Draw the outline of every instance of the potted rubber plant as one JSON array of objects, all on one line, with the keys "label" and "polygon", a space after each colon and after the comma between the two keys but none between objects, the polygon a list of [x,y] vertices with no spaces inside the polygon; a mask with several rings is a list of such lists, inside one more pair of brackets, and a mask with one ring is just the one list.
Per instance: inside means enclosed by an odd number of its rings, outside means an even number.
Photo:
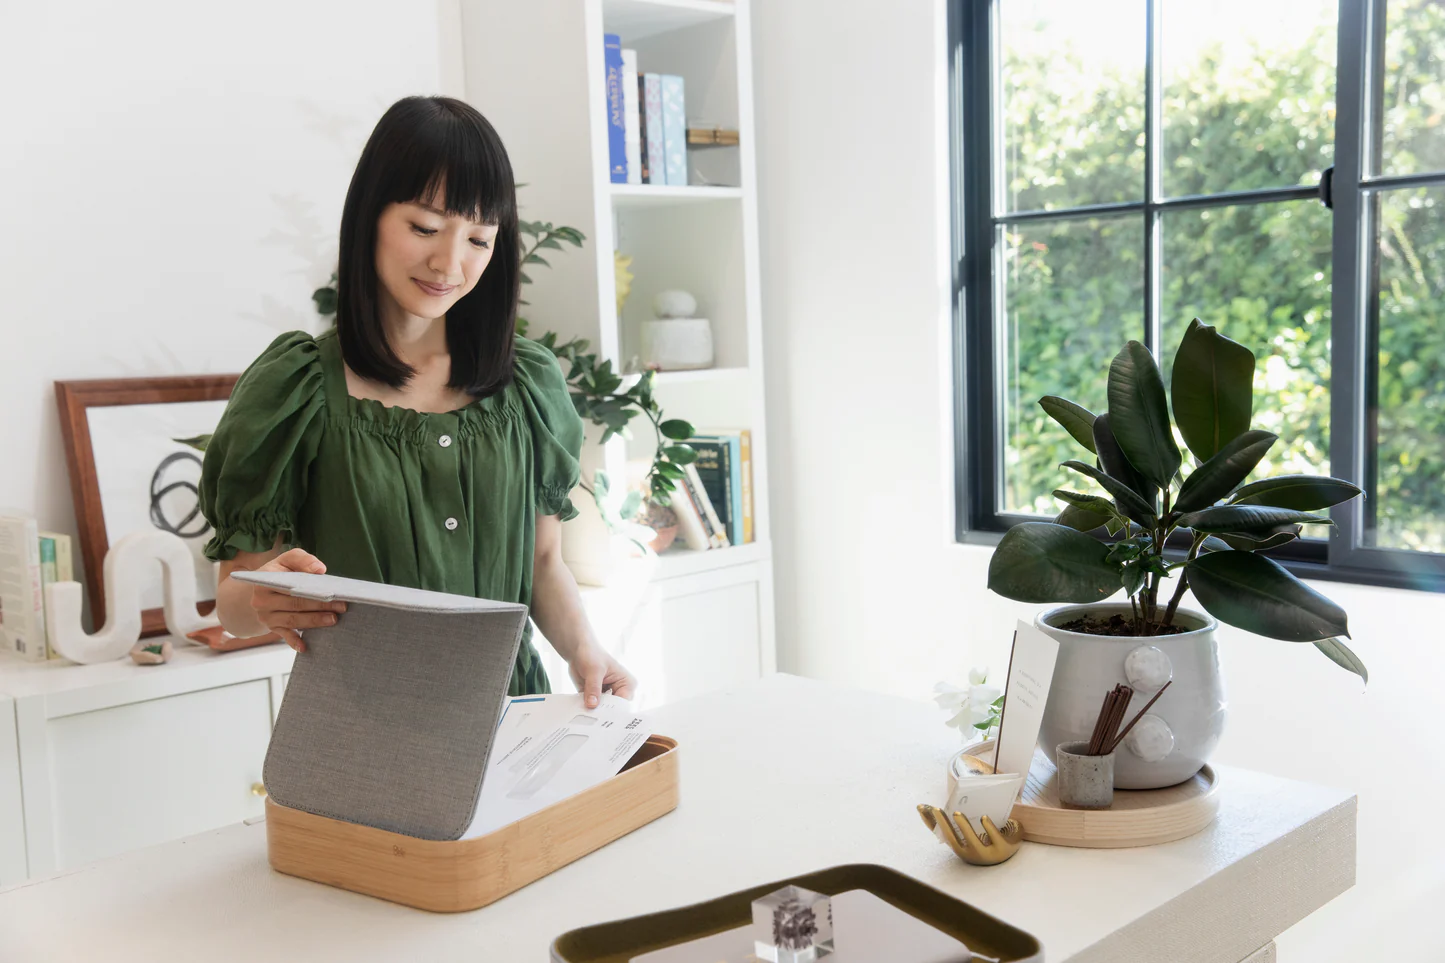
[{"label": "potted rubber plant", "polygon": [[[1053,521],[1017,524],[1004,535],[989,564],[988,587],[1004,597],[1025,602],[1070,603],[1041,613],[1035,623],[1061,643],[1039,742],[1050,759],[1058,743],[1088,738],[1105,692],[1124,681],[1144,699],[1170,681],[1170,687],[1131,733],[1116,763],[1116,786],[1128,789],[1157,788],[1187,780],[1201,768],[1222,734],[1226,709],[1213,630],[1220,621],[1263,637],[1313,645],[1333,661],[1368,680],[1365,667],[1340,639],[1348,636],[1347,615],[1338,605],[1305,584],[1265,553],[1299,537],[1303,526],[1332,524],[1322,512],[1361,493],[1348,481],[1324,476],[1292,475],[1248,479],[1279,437],[1251,427],[1255,357],[1250,350],[1195,319],[1177,347],[1168,396],[1157,363],[1145,345],[1131,340],[1110,363],[1107,385],[1108,410],[1097,415],[1068,400],[1049,395],[1039,403],[1088,454],[1061,466],[1098,491],[1055,490],[1063,509]],[[1192,591],[1203,612],[1179,607],[1186,588]],[[1188,467],[1175,438],[1174,426],[1194,460]]]}]

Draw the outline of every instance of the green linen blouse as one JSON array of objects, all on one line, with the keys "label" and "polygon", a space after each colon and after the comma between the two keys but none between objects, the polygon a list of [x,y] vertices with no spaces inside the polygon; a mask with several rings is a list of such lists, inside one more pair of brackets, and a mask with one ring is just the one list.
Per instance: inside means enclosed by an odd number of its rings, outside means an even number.
[{"label": "green linen blouse", "polygon": [[[237,551],[266,552],[280,539],[319,557],[333,575],[531,605],[535,524],[538,515],[575,516],[568,494],[578,481],[583,428],[556,360],[545,346],[517,337],[513,382],[503,390],[448,413],[423,413],[349,395],[339,343],[333,330],[316,337],[298,331],[279,337],[240,377],[205,453],[200,492],[201,509],[215,531],[204,552],[213,560],[233,559]],[[528,623],[509,687],[512,695],[550,692],[547,676],[532,642]]]}]

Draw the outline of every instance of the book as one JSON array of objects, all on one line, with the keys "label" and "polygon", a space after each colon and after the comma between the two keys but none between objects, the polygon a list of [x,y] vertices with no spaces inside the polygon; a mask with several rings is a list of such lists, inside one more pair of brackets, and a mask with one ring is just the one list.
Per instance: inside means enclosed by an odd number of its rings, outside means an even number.
[{"label": "book", "polygon": [[626,181],[630,184],[641,184],[641,159],[640,126],[638,91],[637,52],[632,49],[622,49],[622,80],[624,103],[624,125],[626,169]]},{"label": "book", "polygon": [[711,547],[706,530],[703,525],[702,518],[685,485],[681,480],[675,482],[670,505],[678,519],[679,533],[689,549],[700,551],[706,550]]},{"label": "book", "polygon": [[739,493],[735,488],[733,466],[736,459],[734,453],[736,439],[717,436],[696,436],[684,442],[698,455],[694,465],[711,502],[731,544],[742,544],[741,517]]},{"label": "book", "polygon": [[646,133],[646,139],[644,143],[645,163],[650,183],[667,185],[664,151],[661,79],[659,74],[649,73],[643,75],[644,100],[642,106],[645,119],[642,125]]},{"label": "book", "polygon": [[684,80],[680,75],[661,75],[661,100],[663,135],[663,148],[666,172],[666,183],[670,186],[684,186],[688,184]]},{"label": "book", "polygon": [[605,52],[605,86],[609,144],[609,173],[611,183],[627,183],[627,171],[625,121],[625,102],[622,79],[623,63],[620,39],[616,34],[608,34],[604,36]]},{"label": "book", "polygon": [[42,661],[48,656],[45,631],[44,602],[38,529],[34,519],[22,514],[0,515],[0,643],[4,648],[29,661]]},{"label": "book", "polygon": [[726,531],[719,518],[694,465],[690,464],[683,466],[685,479],[709,531],[709,542],[715,548],[727,548],[730,544]]},{"label": "book", "polygon": [[[43,531],[38,533],[40,546],[42,593],[45,586],[55,582],[63,582],[74,581],[72,541],[70,536],[62,533]],[[54,628],[47,619],[47,642],[48,658],[55,659],[61,657],[50,640]]]},{"label": "book", "polygon": [[733,503],[731,510],[733,519],[736,523],[731,530],[736,533],[732,544],[746,544],[755,541],[753,510],[751,432],[747,429],[699,429],[699,438],[726,441],[730,450],[730,468]]},{"label": "book", "polygon": [[644,184],[652,184],[651,171],[647,147],[647,112],[645,107],[646,97],[646,84],[644,75],[639,74],[637,78],[638,109],[638,157],[640,172],[640,182]]}]

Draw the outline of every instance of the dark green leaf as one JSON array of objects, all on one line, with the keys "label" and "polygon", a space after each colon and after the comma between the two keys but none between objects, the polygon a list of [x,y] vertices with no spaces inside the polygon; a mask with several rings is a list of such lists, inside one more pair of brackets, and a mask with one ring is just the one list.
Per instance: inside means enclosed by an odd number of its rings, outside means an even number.
[{"label": "dark green leaf", "polygon": [[1128,524],[1127,520],[1119,515],[1114,515],[1106,524],[1106,530],[1110,536],[1115,536],[1126,529]]},{"label": "dark green leaf", "polygon": [[990,559],[987,587],[1004,597],[1025,602],[1085,602],[1105,599],[1120,589],[1120,569],[1106,561],[1106,546],[1096,539],[1063,526],[1042,522],[1026,522],[1015,526],[1006,533]]},{"label": "dark green leaf", "polygon": [[1085,408],[1065,399],[1050,395],[1039,400],[1040,406],[1078,442],[1091,452],[1096,452],[1094,437],[1094,421],[1096,416]]},{"label": "dark green leaf", "polygon": [[1277,439],[1276,435],[1266,431],[1250,430],[1240,434],[1228,442],[1186,479],[1181,488],[1174,506],[1175,510],[1186,513],[1206,508],[1230,494],[1253,470]]},{"label": "dark green leaf", "polygon": [[1180,466],[1182,457],[1173,437],[1166,394],[1156,361],[1148,349],[1138,341],[1129,341],[1112,362],[1108,378],[1108,414],[1113,433],[1132,466],[1156,487],[1165,488]]},{"label": "dark green leaf", "polygon": [[669,439],[683,441],[693,437],[696,433],[691,423],[681,419],[671,419],[662,422],[659,426],[660,434]]},{"label": "dark green leaf", "polygon": [[1217,537],[1232,549],[1242,551],[1264,551],[1278,547],[1299,538],[1300,526],[1284,526],[1267,534],[1252,536],[1233,534],[1224,534]]},{"label": "dark green leaf", "polygon": [[1249,349],[1217,333],[1216,329],[1194,319],[1181,340],[1173,365],[1171,390],[1174,418],[1188,447],[1201,462],[1206,462],[1231,440],[1250,428],[1251,423],[1255,357]]},{"label": "dark green leaf", "polygon": [[637,516],[642,503],[642,496],[640,492],[632,491],[626,495],[622,504],[619,509],[619,513],[622,518],[626,520],[630,520]]},{"label": "dark green leaf", "polygon": [[180,444],[186,445],[199,451],[205,451],[213,435],[208,433],[186,438],[173,438],[172,440]]},{"label": "dark green leaf", "polygon": [[1248,552],[1222,551],[1202,555],[1189,564],[1186,570],[1190,587],[1201,605],[1219,620],[1262,636],[1296,642],[1314,642],[1337,636],[1348,636],[1347,615],[1337,604],[1309,587],[1271,559]]},{"label": "dark green leaf", "polygon": [[1108,516],[1114,515],[1115,511],[1112,504],[1108,499],[1101,496],[1078,493],[1067,490],[1055,490],[1052,495],[1072,506],[1098,514]]},{"label": "dark green leaf", "polygon": [[1062,466],[1079,472],[1097,481],[1113,497],[1119,512],[1147,528],[1153,526],[1157,519],[1152,506],[1125,484],[1097,469],[1081,462],[1071,460],[1064,462]]},{"label": "dark green leaf", "polygon": [[1147,574],[1145,567],[1137,563],[1124,565],[1121,582],[1127,596],[1136,596],[1144,585]]},{"label": "dark green leaf", "polygon": [[1342,642],[1337,637],[1313,642],[1314,646],[1338,665],[1359,676],[1364,683],[1368,684],[1368,672],[1362,660]]},{"label": "dark green leaf", "polygon": [[558,241],[551,237],[547,237],[538,242],[537,248],[541,248],[563,250],[562,246]]},{"label": "dark green leaf", "polygon": [[1330,524],[1328,517],[1286,509],[1254,505],[1222,505],[1184,514],[1176,520],[1180,527],[1211,534],[1251,534],[1257,537],[1281,526],[1304,524]]},{"label": "dark green leaf", "polygon": [[1092,511],[1068,504],[1054,519],[1055,524],[1063,525],[1080,532],[1091,532],[1103,526],[1109,517]]},{"label": "dark green leaf", "polygon": [[1206,537],[1201,546],[1201,551],[1227,551],[1232,549],[1232,546],[1221,538],[1217,536],[1210,535]]},{"label": "dark green leaf", "polygon": [[1154,505],[1159,488],[1135,469],[1123,452],[1112,430],[1110,414],[1106,413],[1097,417],[1094,424],[1094,434],[1099,465],[1105,473],[1120,481],[1136,493],[1147,503]]},{"label": "dark green leaf", "polygon": [[678,464],[685,465],[695,463],[699,454],[692,448],[685,445],[672,445],[664,448],[663,452],[669,460]]},{"label": "dark green leaf", "polygon": [[670,462],[656,462],[654,466],[657,473],[667,478],[674,480],[678,480],[684,478],[684,472],[682,468]]},{"label": "dark green leaf", "polygon": [[531,253],[525,258],[523,263],[528,264],[540,264],[543,266],[550,267],[550,264],[546,260],[536,253]]},{"label": "dark green leaf", "polygon": [[1319,511],[1347,501],[1361,493],[1360,488],[1344,480],[1324,476],[1286,475],[1263,479],[1244,486],[1234,493],[1231,502],[1237,504],[1257,504],[1306,511]]}]

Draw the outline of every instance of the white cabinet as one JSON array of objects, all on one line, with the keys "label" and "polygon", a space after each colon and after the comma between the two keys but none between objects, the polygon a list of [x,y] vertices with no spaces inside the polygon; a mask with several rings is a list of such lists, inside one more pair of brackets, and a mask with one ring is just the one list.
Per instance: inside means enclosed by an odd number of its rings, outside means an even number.
[{"label": "white cabinet", "polygon": [[271,731],[271,698],[268,680],[260,680],[49,719],[44,728],[50,766],[54,869],[65,869],[114,854],[262,815],[261,770]]},{"label": "white cabinet", "polygon": [[18,747],[15,721],[14,700],[0,695],[0,888],[23,881],[27,877],[25,843],[22,810]]},{"label": "white cabinet", "polygon": [[[746,554],[744,550],[732,557],[754,557],[749,563],[707,567],[713,559],[667,559],[667,566],[639,562],[635,577],[628,574],[607,587],[583,586],[581,597],[599,640],[638,677],[637,704],[644,709],[739,685],[776,671],[771,561],[762,551]],[[555,691],[574,691],[565,665],[543,638],[535,640]]]},{"label": "white cabinet", "polygon": [[223,654],[181,645],[167,665],[140,667],[127,660],[94,665],[0,663],[0,885],[69,868],[128,850],[231,824],[263,813],[262,763],[294,653],[280,645]]}]

